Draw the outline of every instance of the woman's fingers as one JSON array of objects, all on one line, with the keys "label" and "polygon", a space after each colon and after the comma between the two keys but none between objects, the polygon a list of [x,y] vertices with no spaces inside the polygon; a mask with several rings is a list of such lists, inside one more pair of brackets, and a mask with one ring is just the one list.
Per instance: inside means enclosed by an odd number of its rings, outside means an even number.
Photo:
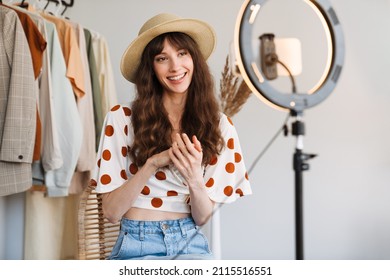
[{"label": "woman's fingers", "polygon": [[200,142],[195,135],[192,137],[195,149],[199,152],[202,152],[202,147]]},{"label": "woman's fingers", "polygon": [[196,162],[202,161],[202,151],[201,144],[195,136],[193,138],[194,144],[186,134],[176,134],[174,140],[175,140],[172,145],[172,152],[176,159],[180,161],[181,165],[188,168],[188,164],[192,165]]},{"label": "woman's fingers", "polygon": [[194,180],[194,178],[198,178],[202,172],[201,171],[201,167],[203,155],[200,141],[194,136],[192,138],[192,142],[186,134],[176,134],[172,146],[169,150],[169,154],[172,162],[183,176],[187,182]]},{"label": "woman's fingers", "polygon": [[190,139],[187,134],[182,134],[181,138],[188,152],[193,156],[198,157],[199,155],[202,151],[201,143],[199,141],[196,137],[195,134],[192,138],[192,142]]},{"label": "woman's fingers", "polygon": [[179,148],[181,152],[185,155],[187,155],[189,151],[188,148],[188,137],[184,134],[180,135],[178,132],[175,137],[176,137],[176,141]]}]

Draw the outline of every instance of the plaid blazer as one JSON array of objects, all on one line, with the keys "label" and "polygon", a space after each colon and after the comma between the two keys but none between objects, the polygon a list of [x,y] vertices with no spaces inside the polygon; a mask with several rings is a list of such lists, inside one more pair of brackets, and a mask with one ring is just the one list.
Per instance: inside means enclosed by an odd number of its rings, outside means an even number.
[{"label": "plaid blazer", "polygon": [[31,187],[32,183],[31,165],[35,139],[36,121],[37,87],[35,82],[32,61],[28,43],[21,24],[15,11],[0,5],[0,196],[7,195],[24,191]]}]

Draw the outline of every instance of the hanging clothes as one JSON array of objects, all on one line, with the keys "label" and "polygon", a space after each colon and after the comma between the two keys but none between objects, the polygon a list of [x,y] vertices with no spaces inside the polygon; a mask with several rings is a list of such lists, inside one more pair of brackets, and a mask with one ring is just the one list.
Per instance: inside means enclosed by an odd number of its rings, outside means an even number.
[{"label": "hanging clothes", "polygon": [[66,75],[69,79],[72,85],[74,93],[76,98],[80,98],[84,96],[85,92],[85,88],[84,67],[80,58],[81,57],[76,35],[70,23],[61,18],[56,17],[43,12],[42,11],[41,16],[47,20],[55,24],[59,37],[61,46],[65,60],[67,69]]},{"label": "hanging clothes", "polygon": [[36,134],[37,90],[35,83],[34,69],[27,39],[22,26],[16,12],[3,6],[0,6],[0,68],[2,69],[0,77],[0,138],[1,142],[0,151],[0,195],[7,195],[24,191],[31,187],[32,181],[31,165],[32,161]]},{"label": "hanging clothes", "polygon": [[95,142],[96,144],[95,150],[97,151],[99,144],[105,115],[104,117],[102,110],[102,98],[100,86],[99,82],[99,78],[97,69],[97,65],[93,48],[92,36],[90,31],[84,27],[84,30],[88,60],[90,72],[91,86],[92,86],[93,102],[94,114],[96,138]]},{"label": "hanging clothes", "polygon": [[[7,85],[0,75],[0,126],[0,141],[10,129],[6,118],[15,102],[3,108],[3,95],[13,100],[11,93],[23,94],[20,107],[29,104],[18,117],[28,115],[28,121],[23,120],[25,132],[18,134],[18,141],[23,143],[23,153],[19,152],[17,161],[11,162],[9,158],[4,158],[3,145],[8,139],[0,142],[0,195],[24,191],[30,188],[33,183],[45,187],[46,192],[28,191],[25,195],[24,259],[73,259],[77,257],[77,212],[80,192],[87,186],[95,162],[97,145],[100,138],[104,117],[107,111],[117,103],[116,94],[107,44],[103,36],[96,32],[92,33],[78,23],[35,11],[28,5],[27,10],[19,7],[5,8],[1,11],[1,32],[0,53],[1,63],[6,63],[10,75],[19,68],[8,58],[10,51],[23,54],[14,59],[16,64],[30,62],[24,74],[28,72],[30,85],[26,83],[21,87],[17,83],[11,87],[13,91],[6,91]],[[24,33],[21,17],[34,24],[39,32],[32,36],[33,40],[29,41]],[[29,51],[29,46],[40,48],[42,42],[46,42],[46,48],[42,51],[40,61]],[[12,168],[14,182],[2,174],[9,174]],[[38,132],[36,127],[42,124],[42,131]],[[16,41],[11,46],[9,37]],[[33,151],[37,152],[38,157],[32,157]],[[17,79],[10,78],[9,85]],[[24,42],[21,37],[17,33],[23,34]],[[103,109],[103,98],[106,102]],[[8,77],[8,72],[3,75]],[[30,105],[35,103],[35,108]],[[3,126],[8,129],[2,130]]]},{"label": "hanging clothes", "polygon": [[56,170],[49,170],[44,173],[44,183],[47,188],[47,194],[40,192],[27,192],[26,197],[25,238],[25,259],[44,260],[75,259],[77,252],[77,220],[78,196],[69,195],[69,190],[79,156],[82,143],[83,133],[82,124],[72,86],[66,75],[66,65],[62,51],[59,37],[55,24],[45,20],[48,37],[48,48],[51,58],[50,68],[55,111],[55,117],[59,133],[59,138],[64,164]]},{"label": "hanging clothes", "polygon": [[77,163],[80,154],[83,136],[83,129],[80,116],[75,99],[71,82],[66,77],[67,70],[65,61],[60,42],[60,38],[55,25],[51,22],[46,21],[46,26],[51,45],[50,49],[51,53],[51,70],[52,86],[54,101],[55,116],[58,127],[60,146],[63,159],[63,164],[60,168],[53,170],[47,170],[44,175],[44,183],[47,188],[47,196],[52,197],[68,196],[69,189],[71,182]]},{"label": "hanging clothes", "polygon": [[90,30],[92,37],[92,42],[95,55],[97,68],[97,72],[99,77],[101,91],[102,101],[102,113],[104,117],[110,111],[112,107],[118,104],[117,97],[116,89],[112,67],[109,49],[108,44],[104,36],[95,31]]},{"label": "hanging clothes", "polygon": [[[39,104],[38,108],[43,129],[42,130],[41,153],[39,158],[34,160],[33,165],[42,165],[44,171],[53,170],[59,168],[63,165],[63,161],[58,136],[58,125],[55,119],[54,104],[54,99],[51,78],[51,52],[49,48],[51,46],[46,42],[52,38],[48,38],[45,20],[39,15],[16,6],[13,9],[25,14],[33,20],[44,39],[47,47],[45,52],[43,53],[42,62],[42,68],[39,74]],[[43,170],[41,175],[37,177],[35,172],[33,172],[33,180],[39,178],[42,182],[39,184],[43,184]]]},{"label": "hanging clothes", "polygon": [[40,31],[49,43],[48,48],[44,56],[44,61],[39,81],[39,110],[42,115],[44,124],[41,159],[33,162],[33,179],[34,184],[46,185],[48,196],[67,196],[70,184],[80,151],[83,134],[79,115],[74,96],[71,80],[66,77],[67,69],[55,24],[46,20],[36,12],[30,11],[16,7],[11,7],[15,10],[19,10],[19,14],[23,14],[33,19],[38,26]]},{"label": "hanging clothes", "polygon": [[[42,68],[43,55],[46,48],[46,42],[35,23],[31,19],[31,18],[24,13],[15,8],[8,6],[4,6],[15,11],[16,12],[21,23],[26,36],[28,42],[33,65],[35,79],[37,80],[41,72]],[[42,126],[40,114],[38,108],[36,114],[36,133],[34,149],[33,156],[33,160],[39,160],[41,151]],[[38,87],[38,80],[36,83],[36,87]]]},{"label": "hanging clothes", "polygon": [[88,184],[91,177],[91,173],[94,168],[94,161],[96,158],[96,138],[94,114],[93,98],[90,72],[88,58],[84,29],[80,24],[66,20],[73,28],[77,37],[77,41],[80,51],[80,58],[83,65],[85,82],[85,88],[84,97],[77,99],[77,103],[83,127],[83,132],[84,134],[82,146],[75,172],[71,184],[69,191],[70,194],[80,194]]}]

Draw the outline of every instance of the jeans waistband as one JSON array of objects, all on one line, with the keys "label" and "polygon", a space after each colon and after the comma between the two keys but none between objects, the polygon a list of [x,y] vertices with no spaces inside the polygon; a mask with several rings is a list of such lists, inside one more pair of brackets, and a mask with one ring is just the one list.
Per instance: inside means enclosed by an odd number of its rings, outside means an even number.
[{"label": "jeans waistband", "polygon": [[175,234],[180,232],[184,238],[187,237],[187,231],[198,228],[195,223],[192,217],[187,217],[189,218],[185,218],[174,220],[149,221],[130,220],[126,218],[122,218],[121,223],[121,230],[133,234],[139,234],[140,240],[143,240],[146,234],[161,234],[165,235],[170,234]]}]

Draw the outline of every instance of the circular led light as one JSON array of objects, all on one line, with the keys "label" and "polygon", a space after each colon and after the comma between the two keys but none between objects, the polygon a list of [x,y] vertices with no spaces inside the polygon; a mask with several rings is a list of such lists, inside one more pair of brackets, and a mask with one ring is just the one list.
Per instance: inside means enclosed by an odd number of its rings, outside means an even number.
[{"label": "circular led light", "polygon": [[256,60],[256,54],[253,53],[252,42],[253,38],[258,37],[258,34],[253,34],[254,25],[256,18],[260,13],[264,5],[273,0],[246,0],[240,10],[236,23],[235,36],[234,40],[236,56],[238,67],[243,78],[251,90],[261,99],[271,106],[284,110],[288,110],[296,112],[301,112],[306,109],[314,106],[318,104],[328,97],[333,90],[340,76],[344,58],[344,44],[343,35],[340,24],[335,12],[327,0],[301,0],[308,4],[315,12],[318,16],[324,28],[328,47],[328,51],[326,63],[323,74],[314,87],[304,92],[299,92],[292,94],[287,94],[276,89],[270,83],[264,76]]}]

